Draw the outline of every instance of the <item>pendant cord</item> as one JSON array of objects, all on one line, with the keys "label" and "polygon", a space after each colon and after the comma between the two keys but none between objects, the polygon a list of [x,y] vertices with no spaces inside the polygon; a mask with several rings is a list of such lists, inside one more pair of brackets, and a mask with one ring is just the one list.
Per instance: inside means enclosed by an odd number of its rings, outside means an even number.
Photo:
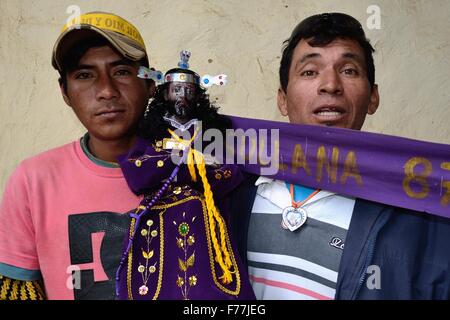
[{"label": "pendant cord", "polygon": [[290,187],[290,192],[292,203],[292,207],[297,208],[301,207],[304,204],[310,199],[318,193],[322,189],[317,189],[306,198],[305,200],[301,201],[295,201],[294,194],[294,186],[291,182]]}]

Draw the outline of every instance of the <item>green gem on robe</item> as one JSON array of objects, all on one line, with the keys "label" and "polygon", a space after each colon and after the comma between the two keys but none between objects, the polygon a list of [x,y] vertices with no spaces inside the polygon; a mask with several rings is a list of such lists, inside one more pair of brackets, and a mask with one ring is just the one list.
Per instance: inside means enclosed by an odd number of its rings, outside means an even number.
[{"label": "green gem on robe", "polygon": [[181,236],[186,236],[188,234],[189,230],[189,225],[186,223],[184,222],[180,224],[178,228],[178,231]]}]

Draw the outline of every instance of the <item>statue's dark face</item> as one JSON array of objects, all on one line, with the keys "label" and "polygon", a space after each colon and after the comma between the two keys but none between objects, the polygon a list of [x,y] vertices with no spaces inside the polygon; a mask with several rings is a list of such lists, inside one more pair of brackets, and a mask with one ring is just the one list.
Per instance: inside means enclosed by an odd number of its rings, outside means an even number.
[{"label": "statue's dark face", "polygon": [[166,95],[166,99],[169,103],[169,108],[168,112],[173,115],[176,116],[179,121],[185,122],[191,119],[194,113],[194,109],[196,106],[196,100],[197,92],[196,85],[191,83],[179,82],[170,82],[167,88]]}]

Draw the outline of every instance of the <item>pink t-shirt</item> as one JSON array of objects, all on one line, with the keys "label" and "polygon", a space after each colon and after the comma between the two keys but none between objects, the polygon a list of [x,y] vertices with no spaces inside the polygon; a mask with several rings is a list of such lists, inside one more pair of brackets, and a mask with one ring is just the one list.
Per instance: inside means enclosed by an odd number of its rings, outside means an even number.
[{"label": "pink t-shirt", "polygon": [[130,191],[120,168],[107,168],[95,164],[83,153],[79,140],[33,157],[22,162],[11,176],[7,185],[0,208],[0,263],[4,266],[29,270],[39,270],[42,275],[48,299],[109,299],[114,298],[115,273],[122,250],[122,242],[128,226],[129,216],[123,214],[138,206],[140,199]]}]

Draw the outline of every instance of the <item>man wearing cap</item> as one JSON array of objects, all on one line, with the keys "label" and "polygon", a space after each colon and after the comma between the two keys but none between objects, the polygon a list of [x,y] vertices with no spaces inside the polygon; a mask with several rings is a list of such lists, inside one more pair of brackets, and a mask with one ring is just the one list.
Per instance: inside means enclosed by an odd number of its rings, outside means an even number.
[{"label": "man wearing cap", "polygon": [[130,218],[123,214],[135,207],[140,199],[130,190],[116,161],[117,156],[128,151],[135,141],[137,125],[154,90],[154,81],[137,78],[139,66],[148,66],[148,59],[144,43],[137,29],[127,21],[113,14],[92,11],[65,26],[56,42],[53,51],[52,64],[59,73],[61,93],[66,104],[71,107],[87,132],[81,139],[25,160],[17,168],[8,181],[0,208],[0,299],[114,299],[114,277],[121,251],[123,236]]}]

